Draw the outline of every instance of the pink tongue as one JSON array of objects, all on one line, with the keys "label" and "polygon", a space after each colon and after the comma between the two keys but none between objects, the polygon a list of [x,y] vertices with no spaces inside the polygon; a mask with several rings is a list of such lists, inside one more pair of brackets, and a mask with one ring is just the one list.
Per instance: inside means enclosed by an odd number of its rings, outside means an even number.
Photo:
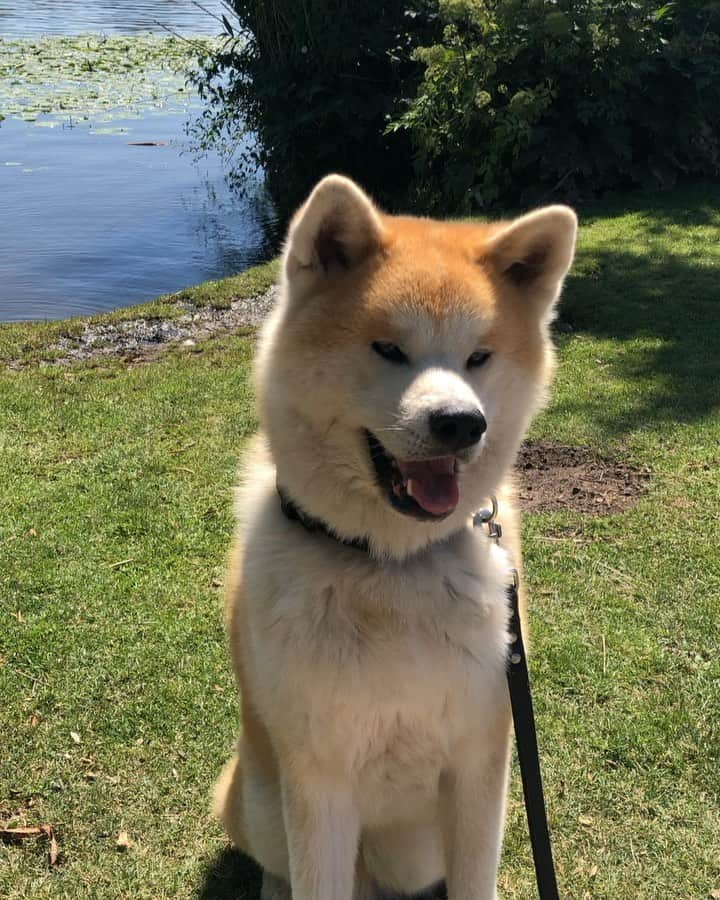
[{"label": "pink tongue", "polygon": [[421,507],[433,515],[444,515],[454,510],[459,501],[459,491],[456,474],[454,470],[455,461],[454,456],[422,461],[397,461],[403,475],[411,484],[412,496]]}]

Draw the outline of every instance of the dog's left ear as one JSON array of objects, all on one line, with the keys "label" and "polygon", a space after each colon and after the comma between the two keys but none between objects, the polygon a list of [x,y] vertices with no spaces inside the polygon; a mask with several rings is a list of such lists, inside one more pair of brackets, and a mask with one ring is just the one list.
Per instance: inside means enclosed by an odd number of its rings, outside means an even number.
[{"label": "dog's left ear", "polygon": [[569,269],[573,258],[577,231],[577,217],[573,210],[563,205],[553,205],[533,211],[509,223],[492,237],[482,252],[483,260],[508,284],[529,296],[544,309],[550,308],[559,295],[563,280]]},{"label": "dog's left ear", "polygon": [[330,275],[356,266],[381,246],[382,226],[379,214],[369,197],[351,179],[338,175],[328,175],[320,181],[292,220],[288,234],[285,258],[286,272],[290,278],[301,275],[311,281],[322,280]]}]

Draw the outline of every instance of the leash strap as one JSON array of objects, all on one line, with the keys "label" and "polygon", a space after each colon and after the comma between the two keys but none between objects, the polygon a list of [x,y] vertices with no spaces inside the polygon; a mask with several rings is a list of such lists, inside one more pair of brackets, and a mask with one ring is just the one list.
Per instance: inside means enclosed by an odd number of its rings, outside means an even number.
[{"label": "leash strap", "polygon": [[512,584],[507,590],[511,608],[509,664],[507,675],[526,810],[539,896],[541,900],[559,900],[545,804],[528,668],[521,628],[517,578],[516,574]]}]

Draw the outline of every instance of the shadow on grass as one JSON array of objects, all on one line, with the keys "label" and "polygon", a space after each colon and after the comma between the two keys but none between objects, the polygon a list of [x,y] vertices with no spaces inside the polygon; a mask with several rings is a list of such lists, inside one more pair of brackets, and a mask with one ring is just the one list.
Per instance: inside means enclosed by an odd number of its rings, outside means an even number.
[{"label": "shadow on grass", "polygon": [[[606,405],[601,394],[590,400],[597,406],[593,413],[611,433],[619,437],[639,427],[655,427],[671,423],[693,423],[720,408],[718,350],[720,343],[720,192],[716,186],[701,204],[695,192],[683,194],[684,206],[677,198],[655,197],[655,205],[633,207],[631,219],[591,233],[586,247],[581,243],[574,274],[569,278],[561,306],[561,318],[570,324],[576,335],[586,334],[621,342],[619,352],[612,354],[606,363],[615,377],[628,382],[630,390],[624,410]],[[578,398],[578,409],[587,407],[587,396]],[[572,412],[572,401],[566,401],[565,410]]]},{"label": "shadow on grass", "polygon": [[[226,845],[209,864],[202,883],[196,896],[197,900],[257,900],[260,895],[262,880],[262,871],[256,863],[233,847]],[[416,895],[402,897],[398,895],[381,893],[377,895],[376,900],[447,900],[447,892],[444,881]]]},{"label": "shadow on grass", "polygon": [[225,846],[209,863],[202,882],[196,895],[197,900],[257,900],[260,895],[262,876],[261,870],[255,862],[233,847]]}]

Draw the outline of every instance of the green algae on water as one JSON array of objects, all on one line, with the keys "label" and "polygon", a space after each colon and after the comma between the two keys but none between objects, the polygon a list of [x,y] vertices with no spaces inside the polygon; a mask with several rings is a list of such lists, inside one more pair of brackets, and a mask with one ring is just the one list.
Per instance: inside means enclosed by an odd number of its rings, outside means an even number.
[{"label": "green algae on water", "polygon": [[204,37],[191,39],[150,34],[108,37],[100,35],[58,36],[27,40],[0,38],[0,119],[11,117],[40,124],[53,120],[94,119],[101,114],[104,120],[119,117],[127,118],[129,112],[146,115],[155,112],[185,111],[192,94],[186,83],[186,75],[199,56],[217,44],[215,39]]}]

